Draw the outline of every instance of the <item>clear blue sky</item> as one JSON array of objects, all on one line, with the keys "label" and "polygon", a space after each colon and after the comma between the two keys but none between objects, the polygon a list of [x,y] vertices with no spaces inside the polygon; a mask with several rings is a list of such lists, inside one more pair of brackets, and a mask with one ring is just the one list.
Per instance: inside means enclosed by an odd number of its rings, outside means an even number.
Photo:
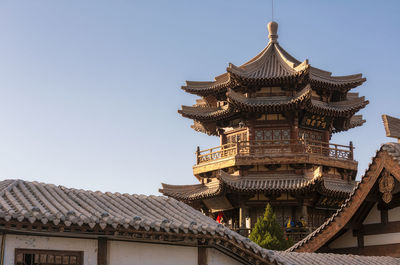
[{"label": "clear blue sky", "polygon": [[[206,148],[219,144],[218,139],[195,132],[190,127],[191,121],[178,116],[177,109],[183,104],[188,105],[194,103],[195,97],[184,93],[179,87],[187,80],[208,80],[224,72],[229,62],[239,65],[257,54],[267,43],[266,25],[271,18],[270,0],[258,1],[134,1],[18,0],[0,1],[0,177],[33,180],[86,189],[134,193],[157,194],[161,182],[180,184],[197,183],[190,168],[194,163],[194,152],[197,145]],[[400,23],[400,1],[321,1],[275,0],[275,19],[279,24],[279,43],[299,60],[309,59],[311,64],[340,75],[362,72],[368,81],[356,91],[370,99],[370,104],[361,112],[368,121],[364,126],[333,137],[332,142],[346,144],[353,139],[359,164],[359,172],[363,173],[381,143],[391,141],[385,135],[380,116],[384,113],[400,117],[399,101]]]}]

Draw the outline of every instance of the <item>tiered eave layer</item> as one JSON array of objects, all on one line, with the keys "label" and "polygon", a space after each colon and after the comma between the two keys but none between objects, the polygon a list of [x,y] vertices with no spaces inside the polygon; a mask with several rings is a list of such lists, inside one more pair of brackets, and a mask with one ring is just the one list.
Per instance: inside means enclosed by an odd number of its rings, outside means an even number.
[{"label": "tiered eave layer", "polygon": [[312,99],[310,104],[306,107],[310,112],[322,114],[327,116],[336,117],[350,117],[370,103],[364,97],[352,97],[347,100],[336,102],[324,102],[317,100]]},{"label": "tiered eave layer", "polygon": [[[182,110],[178,111],[182,116],[202,122],[207,121],[216,121],[225,119],[231,117],[236,113],[245,112],[270,113],[276,113],[284,111],[299,110],[306,110],[312,113],[319,114],[330,117],[340,117],[349,118],[370,102],[363,97],[358,97],[358,94],[351,94],[347,100],[336,102],[324,102],[311,98],[312,92],[310,86],[306,86],[293,97],[282,96],[249,98],[242,94],[229,89],[226,95],[228,103],[222,107],[197,106],[182,106]],[[350,126],[360,126],[363,122],[358,118],[352,120]]]},{"label": "tiered eave layer", "polygon": [[220,120],[226,118],[230,116],[234,113],[234,110],[230,105],[226,105],[222,107],[195,106],[182,106],[182,110],[178,110],[178,113],[187,118],[188,118],[200,121],[210,120]]},{"label": "tiered eave layer", "polygon": [[237,108],[241,110],[259,112],[275,112],[291,110],[298,108],[300,104],[305,102],[311,98],[311,90],[309,86],[307,86],[296,94],[295,96],[291,97],[282,96],[274,97],[247,98],[242,94],[229,90],[227,94],[228,101]]},{"label": "tiered eave layer", "polygon": [[333,90],[338,89],[347,91],[362,84],[366,79],[359,74],[344,76],[332,76],[331,72],[325,71],[311,66],[307,60],[301,62],[290,55],[277,43],[270,42],[259,54],[241,66],[236,66],[230,63],[227,68],[227,72],[219,76],[213,81],[204,82],[188,81],[182,88],[187,92],[201,96],[224,93],[229,88],[233,88],[240,86],[254,85],[259,87],[266,86],[275,86],[291,84],[302,82],[309,82],[314,88]]},{"label": "tiered eave layer", "polygon": [[232,190],[245,193],[252,192],[265,192],[269,193],[290,192],[309,192],[316,190],[324,194],[327,194],[332,197],[344,198],[352,191],[355,186],[356,182],[351,182],[319,177],[309,177],[302,175],[297,175],[293,174],[287,175],[262,175],[240,176],[235,176],[221,171],[218,178],[211,183],[206,184],[188,185],[172,185],[162,184],[163,188],[159,191],[167,196],[170,196],[183,201],[191,201],[219,196],[225,190]]}]

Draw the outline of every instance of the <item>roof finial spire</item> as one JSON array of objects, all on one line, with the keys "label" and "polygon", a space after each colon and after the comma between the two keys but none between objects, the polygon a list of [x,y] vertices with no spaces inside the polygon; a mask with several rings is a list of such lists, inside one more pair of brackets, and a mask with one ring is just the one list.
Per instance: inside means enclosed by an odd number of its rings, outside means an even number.
[{"label": "roof finial spire", "polygon": [[278,27],[278,23],[274,22],[276,21],[272,21],[267,24],[268,29],[269,33],[268,37],[269,37],[271,43],[277,43],[278,35],[277,36]]}]

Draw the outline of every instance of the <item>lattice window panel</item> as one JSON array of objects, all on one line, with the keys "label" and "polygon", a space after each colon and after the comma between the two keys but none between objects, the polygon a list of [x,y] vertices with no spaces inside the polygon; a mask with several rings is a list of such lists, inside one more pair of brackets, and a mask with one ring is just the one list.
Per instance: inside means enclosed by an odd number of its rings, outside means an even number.
[{"label": "lattice window panel", "polygon": [[290,129],[257,129],[255,132],[255,140],[258,141],[271,141],[271,143],[278,144],[282,143],[287,144],[290,142],[284,140],[290,140]]},{"label": "lattice window panel", "polygon": [[71,251],[49,250],[45,250],[23,249],[15,249],[15,265],[83,265],[83,252],[79,251]]},{"label": "lattice window panel", "polygon": [[313,131],[303,130],[299,130],[299,138],[302,139],[310,141],[314,141],[321,142],[323,141],[323,133]]},{"label": "lattice window panel", "polygon": [[235,143],[240,142],[247,141],[247,132],[242,132],[233,134],[227,136],[227,143]]}]

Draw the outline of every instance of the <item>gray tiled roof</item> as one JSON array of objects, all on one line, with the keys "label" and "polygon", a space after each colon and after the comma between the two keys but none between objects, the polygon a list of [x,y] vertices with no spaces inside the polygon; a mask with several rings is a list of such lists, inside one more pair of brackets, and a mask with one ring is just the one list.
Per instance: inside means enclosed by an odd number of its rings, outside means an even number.
[{"label": "gray tiled roof", "polygon": [[[48,184],[18,180],[5,180],[0,183],[0,217],[9,220],[13,218],[19,221],[27,220],[32,223],[38,221],[43,223],[52,222],[56,225],[63,223],[67,226],[74,224],[82,225],[86,224],[93,227],[98,223],[103,229],[108,225],[115,227],[119,226],[139,228],[151,228],[169,230],[190,230],[197,232],[216,232],[219,228],[217,223],[185,204],[174,199],[161,196],[155,196],[135,195],[95,191],[89,191]],[[200,221],[201,225],[193,225],[195,220]]]},{"label": "gray tiled roof", "polygon": [[323,181],[323,188],[330,192],[341,192],[346,193],[347,196],[353,191],[356,186],[357,181],[350,181],[348,182],[343,180],[337,179],[324,178]]},{"label": "gray tiled roof", "polygon": [[294,175],[296,174],[288,175],[260,175],[246,176],[244,177],[231,175],[223,171],[220,171],[220,179],[229,187],[233,189],[244,191],[263,191],[272,190],[281,191],[301,189],[311,185],[316,182],[316,178],[308,178],[303,175]]},{"label": "gray tiled roof", "polygon": [[56,225],[63,225],[67,226],[76,225],[88,225],[92,228],[97,225],[103,230],[108,226],[118,229],[122,227],[137,230],[146,230],[163,231],[171,233],[200,234],[223,237],[234,244],[242,246],[260,257],[271,261],[275,258],[270,251],[260,247],[248,239],[229,229],[182,202],[162,196],[155,196],[135,195],[74,189],[48,184],[18,180],[5,180],[0,182],[0,217],[7,221],[14,220],[21,222],[26,221],[32,223],[39,221],[46,225],[49,221]]},{"label": "gray tiled roof", "polygon": [[237,246],[243,246],[249,251],[255,254],[269,263],[280,265],[331,264],[398,264],[396,259],[388,257],[365,257],[346,255],[295,253],[268,250],[260,247],[248,239],[234,232],[187,205],[174,199],[161,196],[155,196],[135,195],[74,189],[48,184],[18,180],[5,180],[0,182],[0,217],[8,221],[12,219],[22,222],[26,221],[33,222],[38,221],[43,223],[52,222],[56,225],[70,226],[72,224],[82,225],[87,224],[91,226],[98,224],[103,229],[107,226],[111,226],[117,229],[121,226],[147,230],[164,231],[172,233],[186,233],[222,236]]},{"label": "gray tiled roof", "polygon": [[283,265],[308,265],[312,264],[331,265],[338,265],[342,264],[351,265],[396,265],[400,264],[400,259],[391,257],[381,256],[368,256],[346,255],[339,254],[321,253],[306,253],[284,252],[275,252],[274,254],[277,262]]},{"label": "gray tiled roof", "polygon": [[228,68],[228,72],[233,73],[245,78],[261,79],[289,77],[290,76],[302,73],[310,67],[307,60],[302,63],[289,61],[289,58],[285,57],[282,51],[283,49],[278,43],[270,42],[264,50],[255,57],[248,62],[238,67],[232,64],[230,64]]}]

